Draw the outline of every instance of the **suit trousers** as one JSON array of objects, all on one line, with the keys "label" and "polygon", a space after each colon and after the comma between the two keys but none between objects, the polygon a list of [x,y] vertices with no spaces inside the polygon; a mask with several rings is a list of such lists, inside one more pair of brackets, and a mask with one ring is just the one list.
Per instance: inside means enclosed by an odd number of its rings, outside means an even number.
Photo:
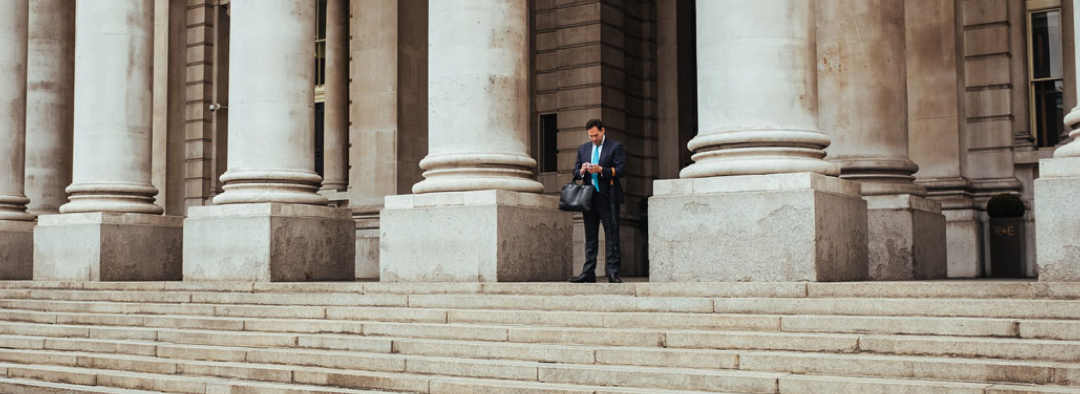
[{"label": "suit trousers", "polygon": [[606,274],[611,275],[619,275],[621,263],[621,254],[619,244],[619,231],[617,223],[617,217],[619,210],[619,205],[614,205],[614,212],[611,211],[613,207],[606,194],[597,194],[593,201],[593,205],[590,211],[583,214],[585,238],[585,261],[582,273],[589,276],[594,276],[597,263],[599,227],[602,222],[606,239]]}]

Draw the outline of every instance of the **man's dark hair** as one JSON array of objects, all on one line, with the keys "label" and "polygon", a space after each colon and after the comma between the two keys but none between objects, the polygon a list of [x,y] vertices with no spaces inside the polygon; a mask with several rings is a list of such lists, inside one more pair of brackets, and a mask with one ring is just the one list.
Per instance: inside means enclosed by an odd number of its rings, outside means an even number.
[{"label": "man's dark hair", "polygon": [[599,119],[592,119],[588,121],[587,120],[586,129],[587,130],[589,130],[595,127],[599,130],[603,130],[604,128],[603,122]]}]

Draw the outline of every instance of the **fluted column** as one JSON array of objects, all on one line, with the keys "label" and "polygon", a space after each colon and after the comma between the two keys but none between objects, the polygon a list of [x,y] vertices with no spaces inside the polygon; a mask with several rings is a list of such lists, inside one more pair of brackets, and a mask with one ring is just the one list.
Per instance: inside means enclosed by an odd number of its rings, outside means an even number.
[{"label": "fluted column", "polygon": [[76,69],[74,123],[73,183],[67,188],[71,201],[60,208],[61,213],[102,212],[162,214],[163,209],[153,203],[158,190],[151,184],[151,157],[153,33],[153,1],[80,0],[77,4],[75,63]]},{"label": "fluted column", "polygon": [[349,126],[348,111],[349,61],[349,11],[348,0],[328,0],[326,16],[326,67],[324,127],[323,181],[321,191],[345,191],[348,185],[348,151],[349,147],[348,130]]},{"label": "fluted column", "polygon": [[68,0],[35,0],[30,3],[27,81],[26,190],[26,194],[31,200],[28,209],[33,214],[59,214],[59,207],[67,202],[66,187],[71,184],[72,170],[75,40],[75,6]]},{"label": "fluted column", "polygon": [[275,202],[326,205],[328,199],[316,193],[322,180],[314,171],[314,110],[312,54],[315,34],[316,2],[303,0],[232,0],[231,5],[230,64],[229,75],[229,122],[228,171],[221,176],[224,192],[213,199],[216,204]]},{"label": "fluted column", "polygon": [[24,189],[26,118],[26,84],[28,21],[28,0],[0,0],[0,76],[3,80],[0,84],[0,162],[3,166],[0,170],[0,220],[33,221],[34,216],[26,212],[26,206],[29,200],[25,195]]},{"label": "fluted column", "polygon": [[820,128],[831,136],[833,144],[828,150],[830,160],[840,166],[842,178],[858,181],[862,184],[863,195],[893,195],[906,194],[926,196],[926,189],[913,183],[917,165],[908,158],[908,138],[904,10],[903,0],[869,0],[854,2],[838,0],[819,0],[818,33]]},{"label": "fluted column", "polygon": [[413,186],[413,193],[488,190],[501,190],[536,193],[542,192],[543,186],[532,178],[536,162],[528,155],[529,116],[528,61],[528,4],[517,0],[454,1],[436,0],[429,4],[429,153],[420,163],[425,179]]},{"label": "fluted column", "polygon": [[813,1],[781,0],[697,1],[698,97],[700,131],[688,145],[695,163],[681,171],[680,178],[698,178],[731,175],[751,175],[808,172],[834,176],[840,173],[838,167],[824,160],[824,148],[830,144],[829,138],[818,130],[814,43],[815,9]]}]

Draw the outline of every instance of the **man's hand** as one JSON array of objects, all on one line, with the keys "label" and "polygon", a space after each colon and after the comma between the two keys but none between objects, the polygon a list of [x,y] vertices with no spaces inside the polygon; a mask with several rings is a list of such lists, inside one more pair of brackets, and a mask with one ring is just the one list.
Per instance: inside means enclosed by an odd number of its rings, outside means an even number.
[{"label": "man's hand", "polygon": [[579,173],[583,176],[588,171],[589,167],[592,164],[585,162],[587,163],[582,163],[582,165],[580,169],[579,168]]},{"label": "man's hand", "polygon": [[590,174],[595,174],[601,172],[602,168],[600,167],[602,166],[589,164],[587,170]]}]

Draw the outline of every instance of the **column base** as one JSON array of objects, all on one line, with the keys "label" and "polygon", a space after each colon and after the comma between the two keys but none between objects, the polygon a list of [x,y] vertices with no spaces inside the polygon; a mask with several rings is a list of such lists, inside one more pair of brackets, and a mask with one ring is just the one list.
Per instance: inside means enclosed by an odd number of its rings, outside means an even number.
[{"label": "column base", "polygon": [[976,278],[982,276],[983,268],[983,236],[982,223],[978,220],[976,211],[972,209],[943,210],[946,221],[947,267],[947,278]]},{"label": "column base", "polygon": [[940,204],[929,199],[908,194],[895,195],[871,196],[864,197],[868,204],[869,256],[869,280],[920,280],[945,278],[947,273],[947,255],[945,219],[941,212]]},{"label": "column base", "polygon": [[33,234],[36,222],[29,221],[0,220],[0,280],[31,280],[33,276]]},{"label": "column base", "polygon": [[184,281],[294,282],[315,281],[344,281],[353,279],[355,246],[353,242],[354,226],[350,209],[287,203],[249,203],[190,207],[184,225]]},{"label": "column base", "polygon": [[819,282],[864,280],[867,274],[867,202],[861,198],[859,183],[812,173],[783,174],[668,180],[654,181],[654,195],[649,202],[649,236],[650,282],[810,281]]},{"label": "column base", "polygon": [[1034,187],[1036,227],[1037,268],[1039,281],[1052,282],[1080,282],[1080,208],[1080,192],[1080,158],[1056,158],[1040,160],[1041,177],[1034,180]]},{"label": "column base", "polygon": [[489,190],[483,191],[437,193],[413,195],[387,196],[380,220],[380,280],[384,282],[492,282],[563,281],[570,277],[569,266],[572,254],[571,214],[558,210],[558,198],[529,193]]},{"label": "column base", "polygon": [[33,280],[38,281],[167,281],[180,280],[182,276],[182,261],[183,217],[128,213],[104,213],[95,212],[39,216],[34,233],[34,247]]}]

